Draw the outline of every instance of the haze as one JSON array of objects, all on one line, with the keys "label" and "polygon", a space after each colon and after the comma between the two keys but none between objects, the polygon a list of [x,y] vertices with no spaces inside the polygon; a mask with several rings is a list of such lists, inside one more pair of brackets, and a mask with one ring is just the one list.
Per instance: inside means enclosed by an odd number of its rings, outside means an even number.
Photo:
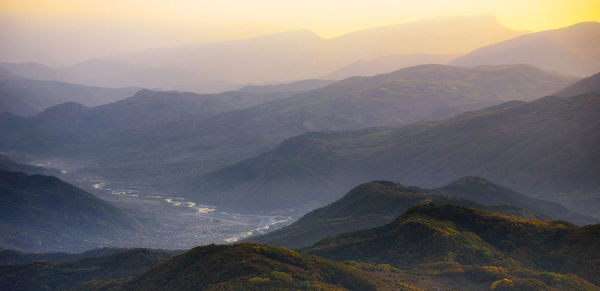
[{"label": "haze", "polygon": [[[405,23],[430,18],[464,15],[495,15],[498,21],[506,27],[518,31],[538,31],[559,28],[585,21],[596,21],[600,19],[600,2],[591,0],[565,1],[538,1],[474,1],[470,0],[454,1],[391,1],[379,0],[366,2],[360,1],[273,1],[269,0],[253,1],[119,1],[74,1],[70,0],[48,1],[19,1],[7,0],[0,5],[0,62],[38,62],[50,65],[65,65],[74,64],[90,58],[160,47],[168,47],[247,38],[267,34],[307,28],[323,38],[331,38],[362,29]],[[467,53],[468,51],[443,51],[438,53]]]}]

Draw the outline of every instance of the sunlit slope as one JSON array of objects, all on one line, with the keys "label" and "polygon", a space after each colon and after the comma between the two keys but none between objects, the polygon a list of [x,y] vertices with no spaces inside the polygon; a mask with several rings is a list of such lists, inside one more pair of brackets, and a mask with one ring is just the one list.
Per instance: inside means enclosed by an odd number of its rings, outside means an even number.
[{"label": "sunlit slope", "polygon": [[[503,267],[509,272],[518,272],[525,268],[561,273],[573,273],[595,284],[600,283],[600,276],[596,267],[600,258],[597,244],[589,243],[599,239],[599,225],[579,227],[561,221],[543,222],[532,220],[522,220],[455,205],[440,205],[428,204],[411,208],[391,223],[379,228],[344,234],[322,241],[304,251],[308,254],[315,254],[338,260],[360,260],[381,263],[388,263],[401,268],[409,268],[424,264],[444,262],[465,265],[494,266]],[[558,289],[568,288],[569,282],[566,276],[565,280],[539,280]],[[586,285],[576,279],[570,283]],[[561,283],[567,283],[565,287],[560,287]],[[575,289],[588,289],[580,286]]]},{"label": "sunlit slope", "polygon": [[232,245],[212,245],[195,248],[183,254],[179,255],[116,287],[117,290],[130,290],[134,289],[155,290],[180,290],[185,289],[208,290],[279,290],[302,289],[349,290],[380,290],[387,285],[379,279],[369,275],[355,268],[339,263],[313,256],[306,256],[287,249],[255,244],[244,243]]}]

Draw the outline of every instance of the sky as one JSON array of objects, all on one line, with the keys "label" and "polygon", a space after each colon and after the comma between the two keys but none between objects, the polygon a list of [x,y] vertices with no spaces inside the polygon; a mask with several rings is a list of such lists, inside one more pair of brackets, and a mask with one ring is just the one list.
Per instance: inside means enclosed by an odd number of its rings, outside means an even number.
[{"label": "sky", "polygon": [[205,1],[201,0],[101,0],[0,0],[0,61],[35,61],[55,65],[73,63],[87,58],[152,48],[194,44],[244,38],[297,29],[309,29],[324,38],[330,38],[354,31],[380,26],[404,23],[423,19],[448,16],[489,14],[495,15],[498,21],[510,29],[536,31],[560,28],[584,21],[600,21],[600,0],[422,0],[418,1],[394,0],[305,0],[301,1],[269,0],[236,1],[232,0]]}]

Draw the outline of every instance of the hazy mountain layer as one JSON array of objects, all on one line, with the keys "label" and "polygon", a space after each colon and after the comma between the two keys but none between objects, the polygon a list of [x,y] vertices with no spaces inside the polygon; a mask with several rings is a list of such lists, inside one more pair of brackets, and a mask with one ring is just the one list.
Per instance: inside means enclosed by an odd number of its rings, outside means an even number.
[{"label": "hazy mountain layer", "polygon": [[447,64],[457,56],[453,55],[438,55],[416,54],[414,55],[395,55],[379,57],[365,60],[360,60],[336,70],[322,77],[324,79],[333,79],[340,80],[356,76],[372,76],[386,73],[413,66],[424,64]]},{"label": "hazy mountain layer", "polygon": [[238,91],[256,94],[279,93],[293,93],[291,92],[297,93],[316,89],[321,88],[336,82],[335,80],[323,79],[308,79],[289,83],[274,84],[270,85],[251,85],[243,87]]},{"label": "hazy mountain layer", "polygon": [[0,170],[0,196],[1,204],[0,227],[3,235],[0,239],[0,247],[28,251],[85,250],[114,243],[115,238],[141,231],[143,227],[133,218],[109,203],[101,200],[82,190],[51,176],[31,175],[15,172]]},{"label": "hazy mountain layer", "polygon": [[593,92],[600,92],[600,72],[589,77],[583,79],[561,90],[555,94],[555,96],[564,97],[570,97],[588,93]]},{"label": "hazy mountain layer", "polygon": [[[600,145],[600,94],[594,93],[565,98],[549,96],[530,102],[511,102],[501,105],[463,114],[446,120],[418,123],[397,129],[310,133],[286,140],[277,149],[251,159],[245,160],[206,176],[198,188],[198,197],[234,208],[254,211],[328,203],[340,197],[359,181],[382,179],[399,180],[409,184],[430,187],[450,182],[463,176],[482,176],[521,192],[548,199],[569,195],[571,201],[577,201],[576,190],[597,189],[600,178],[600,157],[597,149]],[[587,211],[588,215],[597,215],[597,211]]]},{"label": "hazy mountain layer", "polygon": [[22,78],[6,73],[0,72],[0,113],[7,112],[21,116],[32,116],[52,106],[68,102],[76,102],[88,106],[96,106],[117,101],[133,95],[140,88],[106,88],[85,86],[54,81],[44,81]]},{"label": "hazy mountain layer", "polygon": [[[324,240],[303,252],[309,254],[314,254],[338,260],[359,260],[380,263],[388,263],[401,268],[409,268],[428,263],[453,262],[464,265],[494,266],[504,268],[503,272],[525,268],[561,273],[574,273],[595,284],[600,283],[600,274],[595,267],[600,261],[598,245],[589,243],[598,240],[600,224],[578,227],[561,221],[543,222],[532,220],[522,220],[460,206],[430,204],[412,207],[391,223],[381,227],[342,235]],[[560,280],[541,280],[557,289],[569,288],[560,286]]]},{"label": "hazy mountain layer", "polygon": [[247,39],[180,47],[152,49],[134,53],[93,59],[71,66],[53,68],[34,64],[10,64],[1,67],[29,78],[67,82],[99,86],[133,86],[166,90],[180,90],[210,93],[236,89],[250,83],[285,82],[319,77],[359,60],[399,54],[462,54],[483,46],[514,37],[523,33],[505,28],[492,16],[464,16],[432,19],[353,32],[336,38],[323,39],[309,30],[293,31]]},{"label": "hazy mountain layer", "polygon": [[525,35],[477,49],[470,53],[451,62],[454,65],[468,66],[514,64],[530,64],[547,70],[560,72],[577,76],[587,76],[600,71],[600,34],[600,22],[585,22],[561,29],[545,31]]},{"label": "hazy mountain layer", "polygon": [[[60,158],[85,162],[91,174],[144,187],[183,191],[199,175],[272,149],[285,138],[316,130],[342,130],[376,126],[397,126],[419,121],[446,118],[465,111],[478,109],[513,99],[530,100],[554,92],[571,83],[574,79],[544,72],[529,66],[515,66],[464,68],[436,65],[423,65],[369,78],[352,78],[321,88],[292,95],[289,91],[260,94],[233,92],[210,95],[199,95],[188,93],[141,91],[133,97],[122,101],[90,109],[72,104],[61,105],[28,119],[21,119],[7,115],[0,117],[0,133],[7,138],[0,141],[0,150],[30,153],[37,158]],[[278,100],[240,109],[245,104],[249,105],[279,98]]]}]

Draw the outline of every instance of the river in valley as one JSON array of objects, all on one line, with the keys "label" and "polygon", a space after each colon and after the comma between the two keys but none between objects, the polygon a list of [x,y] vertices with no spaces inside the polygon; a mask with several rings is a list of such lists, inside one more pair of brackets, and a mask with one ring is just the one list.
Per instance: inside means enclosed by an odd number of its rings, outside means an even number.
[{"label": "river in valley", "polygon": [[288,215],[268,215],[240,214],[223,211],[217,207],[200,203],[169,193],[148,193],[142,190],[116,187],[97,179],[85,178],[83,183],[77,184],[90,185],[86,189],[100,198],[111,202],[126,211],[146,226],[149,231],[138,236],[125,238],[119,246],[128,247],[142,247],[172,249],[185,249],[201,245],[216,243],[233,243],[254,235],[265,233],[273,229],[279,228],[291,223],[296,218]]}]

